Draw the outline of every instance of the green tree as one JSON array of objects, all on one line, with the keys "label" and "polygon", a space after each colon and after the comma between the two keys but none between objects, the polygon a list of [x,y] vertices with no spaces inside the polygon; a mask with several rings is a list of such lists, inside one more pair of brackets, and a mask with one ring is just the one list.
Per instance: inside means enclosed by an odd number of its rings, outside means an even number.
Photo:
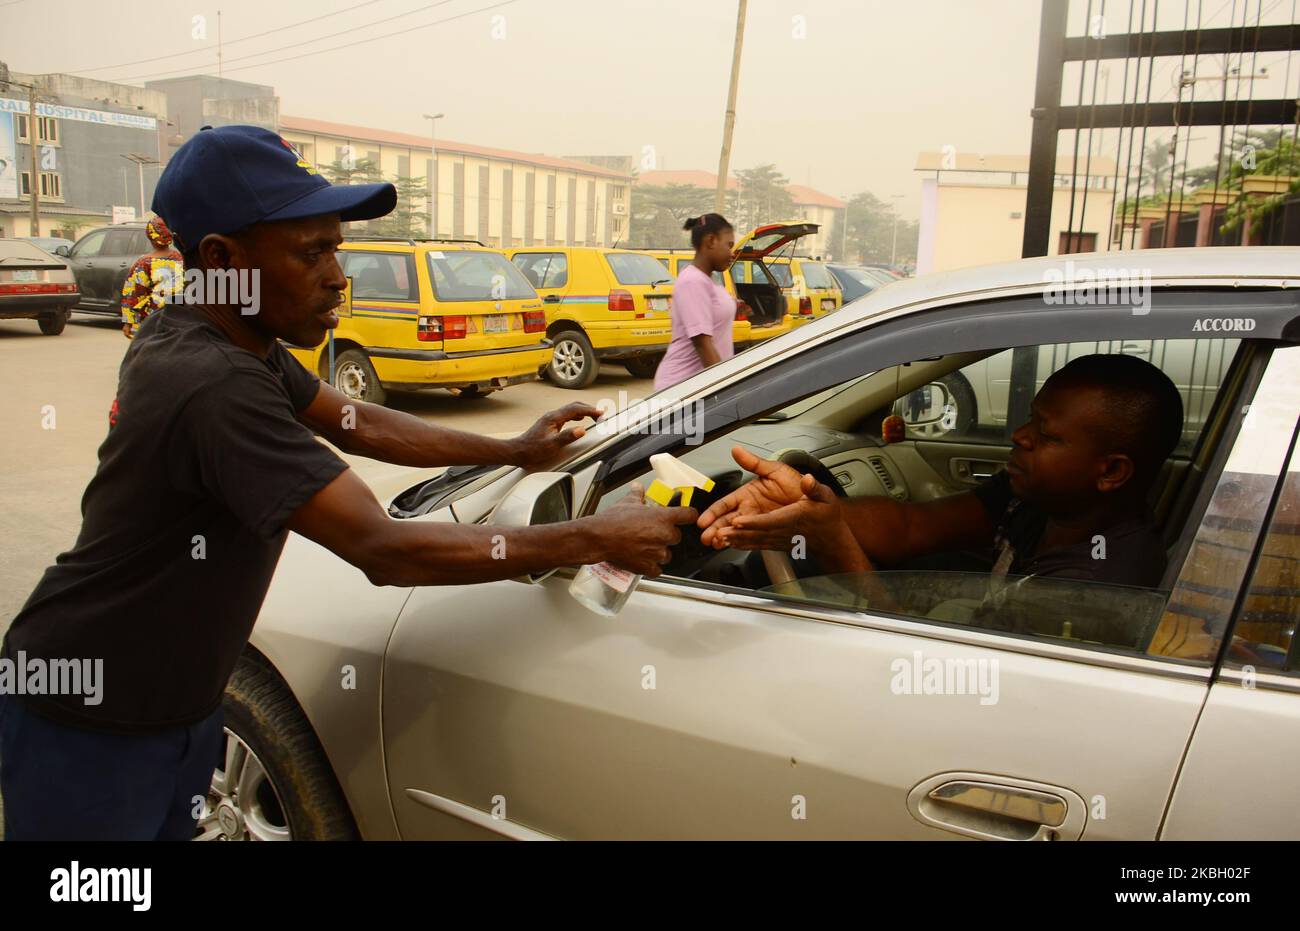
[{"label": "green tree", "polygon": [[[905,264],[915,260],[919,230],[918,222],[897,217],[897,247],[895,252],[895,213],[889,204],[869,192],[859,192],[850,198],[845,212],[840,213],[833,224],[829,244],[831,253],[839,260],[848,263],[889,263],[892,255],[896,264]],[[847,229],[843,225],[847,213]]]},{"label": "green tree", "polygon": [[321,167],[321,171],[329,181],[334,184],[375,183],[383,180],[379,167],[374,160],[366,158],[352,161],[337,160]]},{"label": "green tree", "polygon": [[793,199],[786,186],[790,181],[770,163],[734,172],[738,187],[728,190],[726,201],[728,217],[741,234],[761,224],[780,220],[791,219],[793,214]]},{"label": "green tree", "polygon": [[[1291,197],[1300,192],[1300,147],[1290,138],[1274,130],[1268,135],[1261,134],[1255,140],[1246,142],[1252,149],[1238,148],[1237,155],[1228,170],[1225,186],[1231,196],[1222,229],[1226,232],[1238,229],[1245,220],[1249,209],[1252,234],[1261,231],[1271,220],[1273,215]],[[1253,175],[1290,177],[1290,181],[1284,190],[1274,194],[1248,200],[1244,195],[1244,180]]]},{"label": "green tree", "polygon": [[634,248],[689,246],[689,235],[681,228],[686,219],[712,210],[713,192],[695,185],[677,184],[654,185],[636,184],[631,190],[630,227],[627,245]]},{"label": "green tree", "polygon": [[428,187],[426,177],[399,176],[393,180],[397,195],[396,207],[386,216],[369,222],[368,232],[375,235],[405,239],[424,237],[427,229],[428,213]]}]

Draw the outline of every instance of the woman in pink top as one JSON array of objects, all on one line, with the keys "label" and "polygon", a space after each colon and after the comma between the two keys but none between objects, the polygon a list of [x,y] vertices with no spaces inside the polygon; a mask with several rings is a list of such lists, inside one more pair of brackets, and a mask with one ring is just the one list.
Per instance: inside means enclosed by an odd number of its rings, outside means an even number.
[{"label": "woman in pink top", "polygon": [[712,273],[724,273],[732,263],[735,235],[731,225],[721,214],[708,213],[685,221],[684,229],[691,230],[691,240],[696,252],[693,262],[679,273],[674,286],[672,313],[672,337],[667,352],[657,368],[654,384],[656,390],[661,390],[733,355],[732,333],[737,301],[722,286],[713,280]]}]

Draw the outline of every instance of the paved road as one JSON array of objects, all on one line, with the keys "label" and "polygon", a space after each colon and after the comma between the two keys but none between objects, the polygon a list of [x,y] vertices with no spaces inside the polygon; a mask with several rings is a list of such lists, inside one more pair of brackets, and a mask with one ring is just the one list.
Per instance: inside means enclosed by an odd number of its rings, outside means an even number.
[{"label": "paved road", "polygon": [[[0,413],[0,475],[4,478],[0,524],[0,630],[2,634],[47,565],[74,542],[80,523],[80,496],[95,469],[97,448],[104,436],[120,360],[128,344],[113,321],[78,314],[59,337],[42,337],[33,321],[16,320],[0,321],[0,369],[5,397]],[[513,434],[529,426],[541,413],[579,399],[594,404],[606,397],[618,401],[620,389],[630,397],[645,397],[652,389],[650,381],[632,378],[621,366],[605,366],[595,384],[583,391],[567,391],[542,382],[511,387],[486,398],[462,400],[442,391],[390,395],[390,405],[430,421],[480,433]],[[348,456],[361,476],[373,483],[401,468]]]}]

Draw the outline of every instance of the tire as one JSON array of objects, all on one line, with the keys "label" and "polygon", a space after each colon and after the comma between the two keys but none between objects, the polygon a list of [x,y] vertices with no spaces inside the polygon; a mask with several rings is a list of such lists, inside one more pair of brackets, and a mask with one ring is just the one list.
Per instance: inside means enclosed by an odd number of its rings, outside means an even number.
[{"label": "tire", "polygon": [[569,389],[582,389],[592,385],[599,372],[599,361],[589,340],[580,330],[566,330],[555,334],[552,338],[554,354],[551,364],[547,367],[547,378],[559,387]]},{"label": "tire", "polygon": [[948,389],[953,403],[956,408],[956,416],[954,424],[949,432],[959,435],[967,435],[977,424],[977,404],[973,388],[961,373],[953,372],[939,380]]},{"label": "tire", "polygon": [[[223,705],[226,735],[197,839],[356,840],[360,837],[345,798],[315,734],[290,691],[274,671],[254,657],[246,655],[240,659],[226,689]],[[229,780],[225,771],[229,759],[240,774],[238,780]]]},{"label": "tire", "polygon": [[37,320],[42,335],[53,336],[61,334],[65,328],[69,317],[69,311],[61,309],[42,315]]},{"label": "tire", "polygon": [[630,374],[636,378],[649,379],[654,377],[658,367],[664,356],[664,353],[646,353],[624,360],[623,364]]},{"label": "tire", "polygon": [[350,399],[379,404],[385,404],[387,395],[366,353],[358,349],[349,349],[336,356],[333,386]]},{"label": "tire", "polygon": [[973,389],[963,375],[957,372],[953,372],[937,380],[948,390],[950,401],[955,410],[951,418],[946,417],[938,422],[915,426],[908,428],[909,434],[919,439],[933,439],[945,436],[967,436],[977,423],[977,404]]}]

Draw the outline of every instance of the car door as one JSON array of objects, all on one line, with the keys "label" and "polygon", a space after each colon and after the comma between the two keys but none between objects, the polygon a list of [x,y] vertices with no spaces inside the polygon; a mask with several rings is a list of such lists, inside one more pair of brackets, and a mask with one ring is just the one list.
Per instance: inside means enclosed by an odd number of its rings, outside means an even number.
[{"label": "car door", "polygon": [[93,231],[80,239],[73,247],[69,256],[69,260],[81,294],[82,304],[102,303],[104,299],[104,284],[98,273],[102,261],[101,256],[109,231],[104,229]]},{"label": "car door", "polygon": [[[994,633],[940,617],[889,613],[845,599],[755,591],[679,577],[643,580],[617,618],[599,617],[578,606],[566,591],[572,572],[562,571],[538,586],[510,583],[413,591],[394,631],[384,669],[384,730],[393,808],[403,835],[595,838],[949,838],[956,837],[1154,839],[1209,685],[1217,628],[1195,643],[1203,655],[1121,648],[1073,637]],[[728,444],[727,432],[765,411],[899,362],[1000,345],[1084,340],[1119,326],[1142,336],[1190,332],[1198,306],[1178,306],[1172,294],[1159,313],[1142,318],[1083,310],[1064,321],[1044,307],[984,305],[946,308],[940,318],[886,321],[847,337],[794,353],[698,400],[712,437],[697,454]],[[644,471],[650,453],[684,448],[680,437],[635,435],[574,468],[598,472],[588,509],[604,505]],[[1106,591],[1095,597],[1122,619],[1139,611],[1155,633],[1186,623],[1187,606],[1162,591]],[[1265,438],[1271,424],[1250,415],[1223,433],[1222,452]],[[1275,316],[1259,335],[1276,336],[1295,313],[1294,295],[1275,305],[1233,310]],[[1216,484],[1217,459],[1201,496],[1223,507],[1238,491],[1231,480]],[[1172,590],[1190,599],[1203,566],[1194,559],[1186,572],[1175,570]],[[1205,530],[1196,518],[1187,525],[1198,543]],[[932,692],[926,683],[936,668],[943,682]]]},{"label": "car door", "polygon": [[[1247,563],[1249,538],[1260,532],[1260,523],[1235,524],[1230,513],[1220,530],[1242,538],[1225,540],[1225,550],[1248,583],[1237,613],[1222,668],[1210,689],[1172,799],[1162,839],[1294,840],[1300,836],[1300,791],[1295,778],[1300,769],[1300,639],[1296,636],[1300,618],[1300,444],[1294,443],[1275,494],[1275,476],[1285,450],[1286,438],[1295,433],[1300,385],[1300,349],[1289,347],[1275,351],[1273,380],[1262,386],[1250,413],[1272,422],[1272,432],[1230,464],[1241,498],[1272,499],[1271,511],[1252,564]],[[1234,589],[1217,592],[1220,604]]]},{"label": "car door", "polygon": [[143,228],[133,227],[122,229],[111,230],[100,257],[97,273],[102,276],[106,300],[110,307],[115,307],[120,300],[121,291],[130,269],[137,259],[152,250]]}]

